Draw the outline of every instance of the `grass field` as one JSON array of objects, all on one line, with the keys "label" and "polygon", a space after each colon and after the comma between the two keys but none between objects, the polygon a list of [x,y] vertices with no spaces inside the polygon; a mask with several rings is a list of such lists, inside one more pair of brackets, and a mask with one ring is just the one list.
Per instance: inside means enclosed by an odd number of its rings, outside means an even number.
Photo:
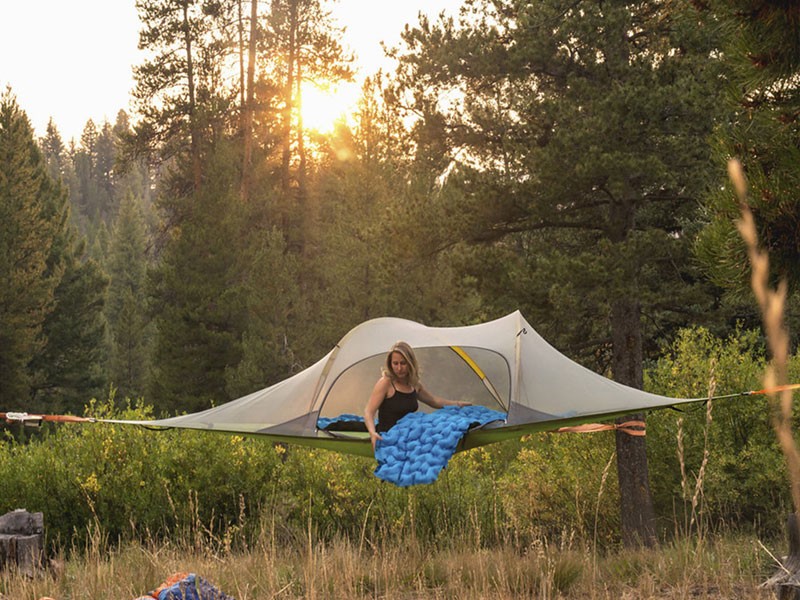
[{"label": "grass field", "polygon": [[85,547],[72,549],[73,558],[53,557],[51,569],[33,580],[7,572],[0,576],[0,597],[4,600],[36,600],[45,597],[61,600],[100,598],[131,600],[152,590],[174,572],[195,572],[238,600],[254,600],[308,598],[391,598],[412,599],[458,598],[463,599],[494,598],[667,599],[777,599],[776,591],[759,589],[759,584],[775,571],[773,558],[786,548],[771,548],[755,539],[729,535],[700,541],[687,539],[654,549],[629,551],[620,549],[595,552],[572,540],[553,545],[543,540],[523,549],[477,548],[456,544],[444,549],[429,549],[414,540],[373,543],[363,540],[317,543],[311,538],[279,539],[274,530],[263,534],[250,546],[231,549],[222,539],[209,544],[198,538],[156,544],[128,543],[113,547],[99,533],[89,533]]}]

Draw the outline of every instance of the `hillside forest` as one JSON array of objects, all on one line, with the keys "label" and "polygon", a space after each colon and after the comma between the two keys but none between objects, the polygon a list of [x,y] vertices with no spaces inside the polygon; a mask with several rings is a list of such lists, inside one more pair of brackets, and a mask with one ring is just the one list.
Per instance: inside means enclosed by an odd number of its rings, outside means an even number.
[{"label": "hillside forest", "polygon": [[[519,309],[546,340],[574,360],[622,383],[668,395],[691,397],[759,389],[768,353],[750,283],[746,248],[735,226],[741,210],[725,167],[732,157],[743,165],[760,242],[769,251],[771,280],[789,285],[785,317],[796,344],[800,241],[800,18],[793,2],[729,1],[465,0],[458,17],[424,18],[405,28],[400,46],[388,49],[398,68],[367,77],[357,112],[326,133],[303,126],[303,87],[352,79],[352,60],[324,0],[151,0],[137,2],[145,61],[135,67],[134,112],[120,111],[113,123],[88,121],[79,140],[64,141],[54,121],[38,139],[11,88],[0,95],[0,411],[158,417],[206,409],[280,381],[319,360],[352,327],[373,317],[394,316],[439,326],[477,324]],[[764,398],[722,403],[688,413],[648,415],[648,440],[635,440],[633,476],[610,468],[621,443],[612,433],[593,437],[535,436],[457,457],[441,482],[406,495],[370,480],[370,462],[242,439],[58,427],[35,433],[6,426],[0,449],[0,512],[23,506],[57,516],[62,540],[97,518],[114,534],[129,533],[131,522],[157,532],[194,519],[235,524],[243,511],[270,506],[287,525],[302,530],[313,514],[323,536],[394,524],[433,539],[473,521],[485,543],[515,540],[524,546],[539,533],[574,529],[611,544],[620,541],[620,521],[646,504],[655,524],[634,530],[640,542],[674,533],[675,526],[778,531],[791,499]],[[650,480],[644,499],[619,493],[613,484],[633,485]],[[703,520],[691,500],[698,473],[704,474]],[[170,491],[171,515],[162,511],[164,489]]]}]

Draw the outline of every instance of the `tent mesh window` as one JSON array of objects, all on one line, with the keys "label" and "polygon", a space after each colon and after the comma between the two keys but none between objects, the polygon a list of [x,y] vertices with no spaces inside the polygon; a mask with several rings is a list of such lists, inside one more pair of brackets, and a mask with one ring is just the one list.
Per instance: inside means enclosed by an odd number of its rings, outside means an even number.
[{"label": "tent mesh window", "polygon": [[[445,346],[440,347],[414,348],[420,366],[421,378],[426,388],[433,394],[446,399],[464,401],[507,413],[511,386],[511,368],[501,354],[482,348]],[[359,361],[342,372],[332,384],[320,408],[320,419],[335,419],[345,415],[363,416],[364,408],[375,383],[380,376],[385,354],[381,353]],[[427,412],[433,410],[420,402],[420,410]]]}]

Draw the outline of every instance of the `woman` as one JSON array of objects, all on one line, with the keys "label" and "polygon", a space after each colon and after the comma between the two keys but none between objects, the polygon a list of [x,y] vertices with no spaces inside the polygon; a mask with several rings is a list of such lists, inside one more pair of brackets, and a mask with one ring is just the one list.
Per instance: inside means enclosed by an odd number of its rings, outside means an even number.
[{"label": "woman", "polygon": [[[457,406],[468,406],[468,402],[446,400],[433,395],[423,386],[419,378],[419,369],[416,357],[411,347],[405,342],[400,341],[395,344],[387,354],[381,377],[374,386],[365,410],[365,420],[374,452],[377,440],[382,440],[380,433],[387,431],[404,416],[417,410],[419,400],[434,408],[441,408],[448,405]],[[376,413],[378,418],[378,425],[375,424]]]}]

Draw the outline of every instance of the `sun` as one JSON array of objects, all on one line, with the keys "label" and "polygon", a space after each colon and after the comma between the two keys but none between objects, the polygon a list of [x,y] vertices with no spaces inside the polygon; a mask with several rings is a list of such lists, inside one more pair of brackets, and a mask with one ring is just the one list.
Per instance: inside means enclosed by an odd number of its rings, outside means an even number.
[{"label": "sun", "polygon": [[359,96],[359,87],[352,83],[326,84],[318,84],[306,81],[302,86],[302,107],[303,127],[307,130],[314,130],[322,134],[332,132],[337,122],[350,120],[357,108]]}]

